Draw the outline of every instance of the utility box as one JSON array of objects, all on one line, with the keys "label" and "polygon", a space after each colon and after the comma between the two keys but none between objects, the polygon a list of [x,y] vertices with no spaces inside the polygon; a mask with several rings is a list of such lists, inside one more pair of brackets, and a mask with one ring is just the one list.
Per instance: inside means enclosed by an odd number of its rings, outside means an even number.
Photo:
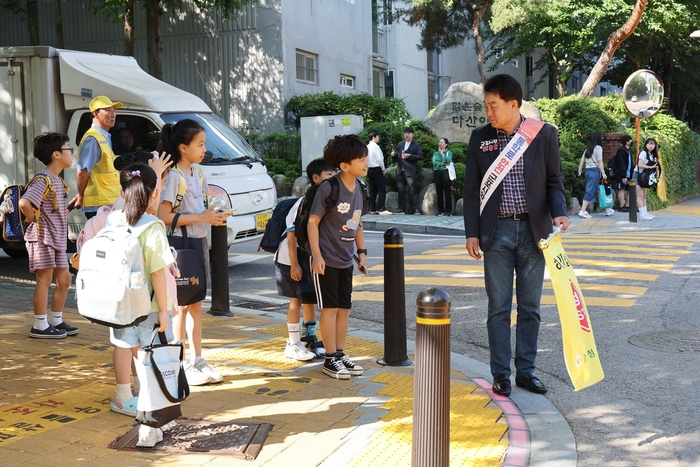
[{"label": "utility box", "polygon": [[363,129],[363,117],[355,115],[336,115],[332,116],[301,117],[301,140],[302,172],[305,176],[305,171],[307,166],[312,160],[323,156],[323,150],[329,140],[338,135],[353,134],[360,133]]}]

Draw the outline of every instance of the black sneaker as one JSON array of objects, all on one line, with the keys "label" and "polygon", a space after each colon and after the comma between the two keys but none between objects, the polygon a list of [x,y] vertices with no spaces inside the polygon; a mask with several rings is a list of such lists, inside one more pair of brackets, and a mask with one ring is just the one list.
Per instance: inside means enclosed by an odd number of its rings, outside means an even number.
[{"label": "black sneaker", "polygon": [[352,362],[346,354],[340,354],[339,359],[351,375],[355,376],[359,376],[363,374],[363,368],[360,366]]},{"label": "black sneaker", "polygon": [[351,374],[340,359],[336,357],[326,357],[324,362],[322,371],[327,375],[337,379],[341,379],[346,380],[351,378]]},{"label": "black sneaker", "polygon": [[65,330],[58,330],[53,326],[49,325],[47,329],[43,330],[39,330],[33,327],[32,327],[30,331],[29,336],[33,338],[54,339],[60,339],[64,338],[68,335]]},{"label": "black sneaker", "polygon": [[322,341],[318,341],[316,335],[308,335],[300,338],[301,341],[305,343],[307,349],[315,354],[317,358],[323,358],[327,355]]},{"label": "black sneaker", "polygon": [[79,328],[70,326],[70,325],[65,322],[65,321],[54,327],[59,331],[64,330],[68,336],[77,335],[79,332]]}]

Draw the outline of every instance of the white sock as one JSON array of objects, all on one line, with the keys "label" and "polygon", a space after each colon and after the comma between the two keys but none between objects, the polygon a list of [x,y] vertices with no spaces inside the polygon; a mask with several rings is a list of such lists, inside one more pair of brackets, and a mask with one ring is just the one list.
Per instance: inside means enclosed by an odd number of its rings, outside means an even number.
[{"label": "white sock", "polygon": [[640,212],[641,217],[642,216],[646,216],[646,207],[641,207],[639,208]]},{"label": "white sock", "polygon": [[296,323],[287,323],[290,344],[295,344],[300,341],[300,323],[298,322]]},{"label": "white sock", "polygon": [[46,330],[49,326],[49,324],[47,321],[47,316],[48,315],[45,314],[41,315],[34,315],[34,328],[40,331]]},{"label": "white sock", "polygon": [[200,364],[198,363],[202,362],[206,360],[201,356],[196,356],[193,362],[192,361],[193,365]]},{"label": "white sock", "polygon": [[49,324],[53,326],[56,326],[62,323],[63,321],[62,317],[63,311],[58,312],[54,311],[51,311],[51,315],[49,320]]},{"label": "white sock", "polygon": [[133,396],[131,391],[131,387],[129,383],[124,384],[116,384],[116,397],[120,403],[124,404],[126,402],[130,400]]}]

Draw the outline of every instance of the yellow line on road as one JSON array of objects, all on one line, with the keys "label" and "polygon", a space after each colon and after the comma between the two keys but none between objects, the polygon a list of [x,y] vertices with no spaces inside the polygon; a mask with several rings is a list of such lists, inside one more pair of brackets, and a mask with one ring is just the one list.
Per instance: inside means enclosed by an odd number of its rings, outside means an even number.
[{"label": "yellow line on road", "polygon": [[[475,287],[484,288],[484,278],[450,278],[442,277],[438,278],[432,277],[405,277],[405,284],[412,285],[419,285],[447,287]],[[647,287],[588,283],[586,284],[580,284],[582,290],[609,292],[617,294],[632,295],[639,295],[643,294],[647,291]],[[354,276],[353,281],[353,287],[357,287],[379,285],[383,285],[385,279],[381,276],[371,277],[359,276]],[[548,280],[543,283],[544,288],[552,289],[551,283]]]},{"label": "yellow line on road", "polygon": [[[587,306],[614,307],[631,307],[635,305],[636,301],[635,299],[624,299],[605,297],[584,297]],[[384,302],[384,296],[383,292],[373,292],[367,291],[361,292],[355,291],[353,294],[353,301],[361,301]],[[556,305],[556,299],[554,295],[542,295],[541,300],[541,304],[548,305]],[[516,303],[516,296],[513,297],[513,302]]]},{"label": "yellow line on road", "polygon": [[628,262],[622,261],[609,261],[598,259],[586,259],[570,257],[569,258],[572,264],[577,265],[593,265],[601,267],[616,268],[641,269],[650,270],[668,271],[674,267],[672,263],[655,264],[651,263]]},{"label": "yellow line on road", "polygon": [[[676,254],[688,254],[692,252],[685,249],[674,249],[655,246],[651,247],[635,246],[597,245],[592,238],[590,245],[568,244],[565,240],[564,244],[566,252],[573,251],[579,249],[584,249],[588,251],[595,250],[611,250],[637,252],[647,252],[654,255]],[[462,244],[458,251],[453,251],[458,249],[456,248],[446,247],[445,249],[427,250],[421,254],[428,254],[461,255],[468,256]]]},{"label": "yellow line on road", "polygon": [[[565,237],[561,239],[564,246],[575,243],[589,243],[594,249],[597,245],[610,244],[619,244],[620,241],[625,239],[611,238],[606,237],[604,238],[597,237],[593,239],[571,238]],[[664,245],[667,246],[690,247],[696,242],[669,241],[662,239],[656,239],[654,242],[654,246],[660,246]],[[635,240],[639,241],[641,237],[637,236]],[[632,240],[630,237],[626,240]]]},{"label": "yellow line on road", "polygon": [[[609,261],[604,261],[588,260],[576,258],[571,258],[571,263],[575,265],[598,265],[610,268],[641,269],[648,269],[666,271],[671,269],[672,265],[656,265],[649,263],[633,263]],[[442,271],[465,272],[476,272],[483,273],[483,266],[474,266],[455,264],[436,264],[427,263],[423,264],[408,264],[404,265],[404,271]],[[657,275],[642,274],[639,280],[656,280]],[[370,272],[379,271],[384,271],[384,264],[379,264],[370,268]],[[632,277],[634,273],[625,272],[625,274],[620,276],[622,278],[628,278]],[[616,271],[598,271],[598,272],[610,274]]]},{"label": "yellow line on road", "polygon": [[[472,261],[467,252],[450,252],[438,254],[426,254],[405,256],[404,260],[443,260],[447,261],[452,260],[458,261],[461,260]],[[677,261],[681,257],[655,253],[615,253],[615,257],[619,259],[647,259],[654,260]],[[578,251],[573,248],[567,248],[566,252],[570,258],[574,256],[602,257],[600,252],[584,251]]]}]

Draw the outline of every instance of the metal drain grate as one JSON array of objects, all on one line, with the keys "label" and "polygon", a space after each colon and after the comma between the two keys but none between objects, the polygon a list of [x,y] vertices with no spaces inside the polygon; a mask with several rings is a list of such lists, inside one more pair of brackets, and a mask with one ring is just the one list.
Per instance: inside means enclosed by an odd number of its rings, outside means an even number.
[{"label": "metal drain grate", "polygon": [[287,307],[287,305],[256,301],[241,301],[239,302],[232,302],[232,306],[243,308],[253,309],[261,311],[276,311],[285,310]]},{"label": "metal drain grate", "polygon": [[646,349],[664,352],[675,352],[679,353],[692,352],[700,352],[700,331],[666,330],[646,333],[633,336],[629,338],[629,342],[634,345]]}]

